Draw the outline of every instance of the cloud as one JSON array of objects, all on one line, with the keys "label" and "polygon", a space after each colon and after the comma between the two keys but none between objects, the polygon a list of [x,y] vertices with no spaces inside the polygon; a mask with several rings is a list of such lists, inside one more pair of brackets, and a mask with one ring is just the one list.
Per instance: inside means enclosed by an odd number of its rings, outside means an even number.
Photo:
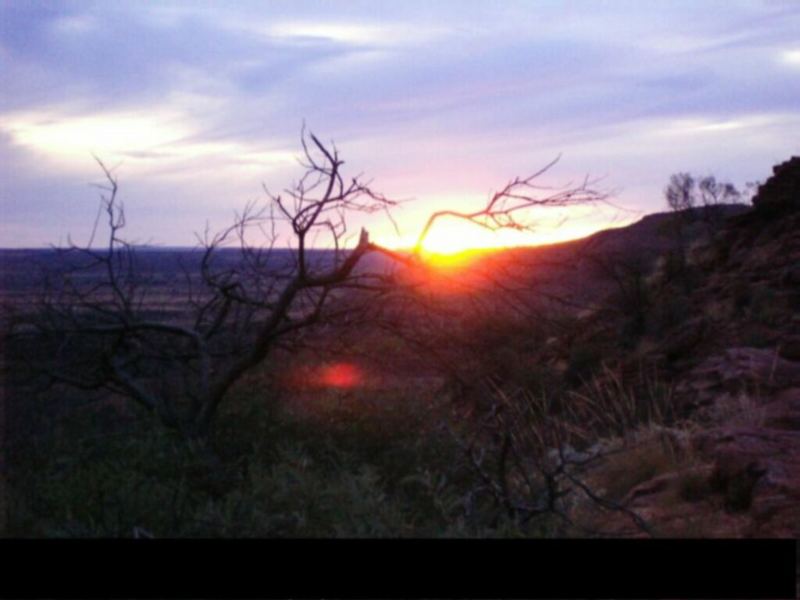
[{"label": "cloud", "polygon": [[800,49],[793,49],[791,50],[786,50],[781,53],[781,58],[783,62],[789,65],[794,66],[800,66]]},{"label": "cloud", "polygon": [[155,150],[186,135],[187,130],[177,123],[175,116],[138,113],[118,113],[78,116],[62,116],[46,113],[11,114],[5,114],[5,119],[0,128],[10,136],[13,142],[51,157],[68,160],[91,154],[107,154],[118,156]]},{"label": "cloud", "polygon": [[[91,152],[118,163],[134,204],[152,209],[139,218],[168,242],[192,243],[181,222],[226,214],[258,194],[262,179],[278,188],[295,178],[299,130],[303,120],[324,139],[335,139],[350,167],[376,179],[376,187],[394,196],[418,198],[424,210],[463,198],[477,198],[515,175],[537,168],[561,151],[564,179],[588,172],[605,174],[639,209],[659,209],[661,188],[672,169],[723,168],[748,174],[797,150],[800,78],[795,77],[800,8],[794,3],[707,2],[569,4],[516,2],[362,3],[265,3],[244,1],[228,6],[214,2],[104,3],[5,3],[0,13],[0,129],[4,214],[21,227],[34,206],[61,214],[41,227],[41,240],[59,238],[60,224],[73,223],[72,204],[49,198],[55,189],[68,189],[72,202],[87,192],[86,183],[97,175]],[[0,245],[16,244],[8,226]],[[409,213],[408,228],[413,228],[417,213]],[[157,197],[170,199],[157,210]]]},{"label": "cloud", "polygon": [[246,29],[262,33],[272,40],[304,44],[305,43],[328,42],[358,47],[385,47],[414,46],[438,40],[446,36],[448,29],[444,27],[418,26],[411,27],[396,23],[330,22],[307,20],[294,20],[259,26],[247,25]]}]

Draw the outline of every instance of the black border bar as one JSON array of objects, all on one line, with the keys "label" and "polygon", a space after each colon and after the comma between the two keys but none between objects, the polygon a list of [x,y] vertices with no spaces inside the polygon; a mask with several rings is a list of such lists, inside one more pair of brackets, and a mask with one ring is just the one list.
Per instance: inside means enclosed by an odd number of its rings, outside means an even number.
[{"label": "black border bar", "polygon": [[81,540],[0,540],[0,595],[5,598],[521,598],[756,599],[795,599],[797,582],[797,543],[792,540]]}]

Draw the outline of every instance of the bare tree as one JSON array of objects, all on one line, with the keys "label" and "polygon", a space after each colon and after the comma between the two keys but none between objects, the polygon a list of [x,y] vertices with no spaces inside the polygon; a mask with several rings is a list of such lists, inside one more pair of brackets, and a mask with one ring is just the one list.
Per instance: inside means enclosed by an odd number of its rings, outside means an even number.
[{"label": "bare tree", "polygon": [[724,219],[723,208],[727,205],[741,203],[743,195],[732,183],[717,181],[714,176],[705,176],[698,181],[698,195],[702,209],[701,216],[708,230],[712,233],[716,231]]},{"label": "bare tree", "polygon": [[[672,175],[664,191],[666,203],[674,214],[671,225],[676,247],[669,253],[670,269],[679,278],[685,279],[686,271],[686,247],[688,242],[686,225],[700,220],[704,226],[705,234],[712,235],[716,233],[727,214],[725,210],[729,204],[740,204],[744,196],[732,183],[718,181],[714,176],[696,177],[683,171]],[[746,188],[750,190],[753,186],[749,183]]]},{"label": "bare tree", "polygon": [[699,194],[701,203],[703,207],[715,206],[723,204],[734,204],[739,202],[742,195],[732,183],[728,182],[718,182],[714,176],[708,176],[699,180],[698,185]]},{"label": "bare tree", "polygon": [[[737,204],[742,201],[743,195],[732,183],[719,181],[712,175],[698,178],[688,173],[683,172],[672,175],[664,193],[667,204],[671,210],[677,213],[684,213],[696,208],[701,208],[700,217],[710,226],[717,224],[721,218],[721,206],[731,204]],[[748,188],[753,187],[749,183]]]},{"label": "bare tree", "polygon": [[[304,173],[292,186],[276,194],[265,188],[266,203],[249,203],[226,230],[199,235],[200,251],[193,264],[183,264],[183,282],[171,288],[160,285],[146,271],[143,250],[121,235],[127,223],[114,172],[98,160],[105,177],[98,220],[88,245],[70,243],[59,251],[58,269],[51,273],[35,311],[18,332],[43,341],[52,352],[45,368],[50,381],[83,389],[108,390],[157,415],[163,424],[206,446],[219,408],[242,377],[300,336],[317,326],[346,322],[364,308],[358,295],[374,300],[397,288],[397,283],[386,270],[365,268],[361,259],[370,254],[380,254],[399,264],[419,265],[417,254],[397,252],[372,242],[366,229],[361,229],[355,245],[347,249],[349,217],[360,214],[389,213],[396,203],[371,189],[359,176],[346,178],[337,148],[304,131],[301,137]],[[533,182],[553,164],[529,177],[513,179],[476,212],[441,211],[430,216],[418,238],[416,252],[438,219],[451,215],[491,229],[530,227],[516,218],[529,208],[583,204],[603,199],[588,183],[556,192],[535,186]],[[278,248],[279,230],[288,224],[293,242],[288,251]],[[92,246],[103,221],[108,232],[102,251]]]},{"label": "bare tree", "polygon": [[682,172],[671,175],[669,183],[665,189],[664,194],[668,205],[671,210],[678,212],[693,208],[696,204],[695,191],[694,193],[696,183],[694,177],[688,173]]},{"label": "bare tree", "polygon": [[671,175],[668,186],[664,190],[664,195],[668,206],[673,213],[671,227],[675,247],[667,253],[668,271],[679,279],[684,280],[687,269],[686,262],[686,249],[687,243],[685,225],[694,218],[694,211],[697,201],[695,192],[696,184],[695,178],[689,173],[682,172]]}]

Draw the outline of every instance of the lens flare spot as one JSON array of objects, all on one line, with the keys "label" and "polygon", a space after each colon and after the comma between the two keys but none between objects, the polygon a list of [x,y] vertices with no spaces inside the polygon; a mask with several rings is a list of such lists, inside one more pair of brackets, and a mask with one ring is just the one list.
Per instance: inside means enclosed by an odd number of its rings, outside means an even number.
[{"label": "lens flare spot", "polygon": [[327,387],[342,389],[351,389],[359,386],[364,380],[363,374],[357,366],[351,363],[343,362],[338,362],[321,367],[317,377],[320,385]]}]

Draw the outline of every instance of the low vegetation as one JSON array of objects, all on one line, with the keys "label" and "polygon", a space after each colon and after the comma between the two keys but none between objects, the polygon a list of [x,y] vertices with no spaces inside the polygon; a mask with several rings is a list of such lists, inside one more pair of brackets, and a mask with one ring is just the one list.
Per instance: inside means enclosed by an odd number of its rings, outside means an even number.
[{"label": "low vegetation", "polygon": [[[203,265],[208,297],[189,296],[200,315],[193,326],[158,321],[178,314],[154,311],[144,322],[121,283],[111,278],[111,304],[62,283],[66,297],[114,318],[94,326],[57,290],[39,305],[38,320],[16,319],[6,363],[15,365],[10,425],[7,535],[27,537],[249,537],[708,535],[759,533],[747,516],[757,506],[764,461],[742,466],[714,444],[746,427],[762,432],[769,415],[764,405],[798,382],[792,361],[797,293],[781,254],[796,241],[796,229],[764,212],[726,204],[742,195],[731,185],[681,174],[672,179],[665,195],[674,212],[648,218],[626,229],[547,249],[486,255],[460,270],[452,265],[441,271],[411,255],[397,257],[404,269],[371,278],[337,254],[334,281],[315,274],[301,261],[290,268],[299,295],[308,283],[313,294],[299,304],[310,311],[275,313],[274,294],[253,307],[251,295],[260,292],[237,279],[245,273],[221,259],[221,271]],[[31,334],[57,332],[81,378],[68,377],[49,359],[44,374],[32,358],[51,351]],[[455,215],[497,228],[516,225],[502,195],[491,198],[484,213]],[[192,373],[226,384],[208,421],[198,421],[210,401]],[[119,222],[113,199],[106,199],[112,232],[111,251],[98,259],[113,271]],[[337,184],[339,160],[314,139],[332,166],[316,171]],[[301,197],[295,211],[301,239],[306,206],[321,206]],[[243,260],[256,271],[261,264],[241,238]],[[357,252],[385,254],[363,234]],[[101,334],[100,363],[80,360],[97,351],[90,336]],[[211,238],[204,257],[218,254],[221,239]],[[707,219],[690,227],[699,202]],[[158,346],[175,332],[181,343]],[[383,208],[385,199],[358,188]],[[766,229],[754,243],[754,227]]]},{"label": "low vegetation", "polygon": [[478,506],[466,511],[473,483],[458,446],[438,429],[450,408],[434,398],[388,395],[377,402],[338,391],[305,407],[271,404],[255,386],[242,391],[238,410],[221,415],[218,435],[227,441],[217,461],[209,461],[190,450],[176,433],[153,426],[144,414],[121,433],[110,435],[81,416],[62,422],[59,434],[27,446],[17,455],[8,533],[15,536],[237,536],[347,537],[376,536],[478,536],[524,533],[512,523],[488,523]]}]

